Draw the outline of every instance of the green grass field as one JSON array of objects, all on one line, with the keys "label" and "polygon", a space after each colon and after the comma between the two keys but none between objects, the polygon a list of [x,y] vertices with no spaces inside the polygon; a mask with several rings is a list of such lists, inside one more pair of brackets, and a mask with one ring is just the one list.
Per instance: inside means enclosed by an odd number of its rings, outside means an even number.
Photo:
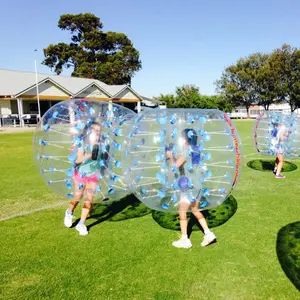
[{"label": "green grass field", "polygon": [[[243,145],[243,170],[238,184],[232,195],[233,204],[225,207],[234,207],[234,212],[226,214],[226,209],[219,209],[219,215],[227,216],[226,222],[215,222],[213,230],[217,236],[217,243],[205,248],[200,247],[203,234],[198,230],[192,232],[191,238],[193,245],[193,249],[178,249],[171,246],[172,241],[179,237],[179,233],[171,218],[161,217],[153,214],[132,197],[111,206],[98,206],[88,221],[90,228],[90,235],[81,238],[74,228],[68,229],[63,226],[63,217],[67,202],[50,191],[35,168],[32,157],[32,133],[0,134],[0,168],[1,172],[0,191],[0,220],[1,242],[0,299],[151,299],[161,300],[204,299],[300,299],[300,160],[287,166],[284,180],[276,180],[270,170],[270,159],[259,157],[252,146],[251,133],[252,121],[236,121]],[[217,219],[218,209],[210,214],[211,222]],[[76,215],[81,214],[78,209]]]}]

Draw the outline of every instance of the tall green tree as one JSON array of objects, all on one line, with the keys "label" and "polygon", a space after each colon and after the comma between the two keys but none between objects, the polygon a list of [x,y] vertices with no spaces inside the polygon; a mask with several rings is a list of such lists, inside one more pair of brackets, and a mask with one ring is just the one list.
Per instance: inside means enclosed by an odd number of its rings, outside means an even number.
[{"label": "tall green tree", "polygon": [[237,61],[237,63],[230,66],[225,69],[221,77],[221,79],[216,82],[217,88],[223,97],[228,100],[231,105],[236,106],[244,106],[246,109],[249,117],[249,109],[251,105],[257,104],[261,101],[260,96],[260,87],[257,80],[261,67],[264,66],[269,56],[261,53],[256,53],[244,58],[242,58]]},{"label": "tall green tree", "polygon": [[279,74],[277,70],[273,65],[270,60],[270,55],[266,55],[266,59],[264,63],[260,67],[257,72],[255,78],[257,91],[259,100],[258,99],[258,104],[262,106],[267,110],[269,110],[269,106],[274,103],[281,101],[280,93],[278,88],[280,84],[280,78]]},{"label": "tall green tree", "polygon": [[69,31],[71,35],[71,42],[67,43],[61,42],[55,45],[51,44],[44,50],[45,59],[42,63],[54,70],[58,75],[62,72],[63,68],[72,69],[72,76],[97,79],[108,84],[131,84],[131,79],[141,68],[141,62],[139,58],[139,52],[134,48],[132,43],[124,33],[102,31],[103,25],[98,17],[88,12],[83,14],[67,14],[61,15],[58,23],[58,27],[63,30]]},{"label": "tall green tree", "polygon": [[291,47],[290,45],[284,44],[281,48],[275,49],[271,55],[269,63],[272,68],[274,69],[278,76],[277,92],[281,100],[289,103],[292,112],[296,110],[300,105],[300,50],[296,48]]}]

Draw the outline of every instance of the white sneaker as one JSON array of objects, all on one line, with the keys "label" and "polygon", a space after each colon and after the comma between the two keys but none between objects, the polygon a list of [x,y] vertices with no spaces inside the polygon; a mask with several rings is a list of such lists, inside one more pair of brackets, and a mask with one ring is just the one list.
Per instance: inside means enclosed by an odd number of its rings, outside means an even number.
[{"label": "white sneaker", "polygon": [[216,240],[216,237],[213,232],[211,232],[209,233],[204,235],[204,238],[202,242],[201,241],[201,246],[203,247],[207,246]]},{"label": "white sneaker", "polygon": [[190,248],[192,247],[192,243],[191,243],[190,239],[184,238],[184,239],[182,238],[177,241],[175,241],[171,244],[175,247],[180,248]]},{"label": "white sneaker", "polygon": [[79,222],[76,226],[76,230],[78,231],[81,236],[83,236],[88,235],[88,231],[86,226],[83,224],[79,224]]},{"label": "white sneaker", "polygon": [[73,222],[73,218],[74,218],[73,214],[69,214],[68,211],[69,210],[66,210],[64,220],[64,225],[69,228],[72,227]]}]

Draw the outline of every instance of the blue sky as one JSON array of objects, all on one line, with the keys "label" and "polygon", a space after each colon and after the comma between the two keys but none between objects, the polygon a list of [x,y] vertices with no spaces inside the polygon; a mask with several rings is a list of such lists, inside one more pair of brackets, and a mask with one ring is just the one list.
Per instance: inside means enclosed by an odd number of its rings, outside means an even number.
[{"label": "blue sky", "polygon": [[114,31],[126,33],[140,53],[143,69],[137,73],[132,82],[132,87],[142,95],[150,97],[174,92],[176,86],[180,86],[184,84],[194,84],[198,86],[202,94],[210,95],[215,93],[214,82],[219,79],[225,67],[235,62],[240,58],[255,52],[269,52],[285,43],[289,44],[295,47],[300,47],[300,1],[296,0],[259,0],[244,1],[238,0],[216,1],[188,0],[184,1],[170,0],[116,0],[112,1],[94,0],[83,1],[57,0],[46,1],[28,0],[24,1],[16,0],[2,2],[1,7],[0,27],[2,40],[0,50],[0,68],[17,70],[34,71],[34,58],[38,63],[38,71],[44,73],[51,73],[50,69],[40,64],[43,59],[43,52],[33,53],[35,48],[41,49],[61,41],[69,42],[69,34],[60,30],[57,26],[59,15],[67,13],[82,13],[89,12],[99,16],[104,26],[103,31]]}]

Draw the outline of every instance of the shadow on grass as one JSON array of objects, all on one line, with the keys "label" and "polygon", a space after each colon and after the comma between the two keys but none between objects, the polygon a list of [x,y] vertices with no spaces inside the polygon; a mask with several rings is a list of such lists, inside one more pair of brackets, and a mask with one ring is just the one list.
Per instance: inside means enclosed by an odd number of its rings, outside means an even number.
[{"label": "shadow on grass", "polygon": [[[233,196],[229,196],[222,204],[214,208],[202,211],[202,213],[206,219],[210,228],[220,226],[225,223],[234,215],[237,210],[237,202]],[[167,229],[176,230],[180,230],[179,216],[176,214],[166,213],[159,211],[152,211],[152,216],[155,221],[162,227]],[[188,225],[188,233],[189,237],[193,230],[199,230],[203,231],[202,228],[192,213],[188,213],[189,222]]]},{"label": "shadow on grass", "polygon": [[[247,163],[247,165],[248,167],[258,171],[273,171],[275,164],[275,160],[269,160],[271,161],[266,160],[259,159],[255,160],[252,160]],[[289,172],[293,171],[297,169],[297,165],[296,165],[293,163],[286,161],[284,163],[284,168],[283,166],[282,172]]]},{"label": "shadow on grass", "polygon": [[282,268],[286,275],[298,290],[300,291],[300,222],[296,222],[287,225],[279,230],[277,237],[276,250],[278,259],[280,263]]},{"label": "shadow on grass", "polygon": [[95,204],[92,210],[88,219],[96,219],[96,221],[86,227],[89,229],[96,225],[105,221],[119,221],[127,219],[140,217],[145,215],[151,213],[151,209],[148,208],[142,203],[132,194],[131,194],[119,200],[111,202],[111,201],[106,203],[104,202],[99,204]]}]

